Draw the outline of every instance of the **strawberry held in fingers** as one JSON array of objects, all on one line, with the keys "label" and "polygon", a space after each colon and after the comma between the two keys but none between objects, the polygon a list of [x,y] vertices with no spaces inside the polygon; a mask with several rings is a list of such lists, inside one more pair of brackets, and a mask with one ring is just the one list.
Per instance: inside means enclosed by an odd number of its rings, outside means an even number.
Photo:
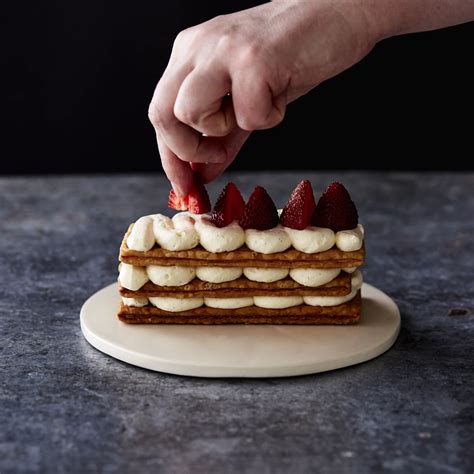
[{"label": "strawberry held in fingers", "polygon": [[168,207],[179,211],[186,211],[188,208],[188,196],[178,196],[174,190],[175,189],[171,189],[169,194],[168,201]]},{"label": "strawberry held in fingers", "polygon": [[298,230],[302,230],[309,226],[316,207],[313,191],[311,184],[308,180],[302,180],[296,187],[291,194],[291,195],[281,214],[280,219],[281,224],[286,227]]},{"label": "strawberry held in fingers", "polygon": [[246,205],[242,216],[239,222],[240,226],[244,229],[248,229],[265,230],[273,228],[277,226],[279,221],[277,209],[273,201],[265,189],[260,186],[256,186],[249,199]]},{"label": "strawberry held in fingers", "polygon": [[193,214],[202,214],[210,211],[211,207],[209,197],[206,189],[200,178],[196,175],[190,192],[185,196],[179,197],[173,189],[170,191],[168,201],[168,207],[180,211],[188,211]]},{"label": "strawberry held in fingers", "polygon": [[211,215],[211,221],[218,227],[224,227],[236,220],[238,221],[241,217],[245,208],[245,202],[238,188],[234,183],[230,182],[224,187],[219,196]]},{"label": "strawberry held in fingers", "polygon": [[312,220],[312,224],[319,227],[330,228],[335,232],[352,229],[356,228],[358,223],[358,213],[356,207],[347,190],[341,183],[335,182],[327,187],[318,202]]}]

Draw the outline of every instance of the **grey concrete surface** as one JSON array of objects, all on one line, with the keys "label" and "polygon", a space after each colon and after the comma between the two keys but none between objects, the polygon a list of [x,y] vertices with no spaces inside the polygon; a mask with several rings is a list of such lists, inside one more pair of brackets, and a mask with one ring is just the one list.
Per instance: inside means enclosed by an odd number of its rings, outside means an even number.
[{"label": "grey concrete surface", "polygon": [[[116,279],[118,247],[127,225],[140,215],[165,211],[168,184],[160,175],[132,176],[0,178],[0,473],[73,473],[94,472],[117,473],[381,473],[472,473],[474,469],[474,379],[473,372],[474,284],[474,174],[424,173],[264,173],[226,175],[235,181],[247,195],[255,184],[266,186],[278,205],[283,205],[292,187],[303,177],[310,177],[318,193],[330,180],[342,180],[351,191],[367,233],[368,260],[364,278],[394,297],[402,312],[402,331],[392,350],[367,363],[322,374],[286,379],[195,379],[151,372],[122,363],[95,350],[83,339],[79,324],[79,310],[86,297]],[[225,180],[208,186],[214,198]]]}]

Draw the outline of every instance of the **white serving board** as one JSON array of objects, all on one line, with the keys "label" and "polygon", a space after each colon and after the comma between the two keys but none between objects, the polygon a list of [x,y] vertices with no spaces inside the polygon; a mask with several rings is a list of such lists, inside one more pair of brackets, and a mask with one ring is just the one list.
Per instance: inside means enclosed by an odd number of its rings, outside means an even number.
[{"label": "white serving board", "polygon": [[82,332],[89,343],[101,351],[124,362],[151,370],[181,375],[205,377],[278,377],[302,375],[326,371],[348,366],[369,360],[388,350],[396,340],[400,327],[400,313],[394,301],[384,293],[373,286],[364,283],[362,289],[363,300],[361,321],[358,325],[336,326],[235,325],[198,326],[194,325],[130,325],[119,321],[116,315],[119,303],[117,283],[107,286],[90,297],[83,305],[80,316]]}]

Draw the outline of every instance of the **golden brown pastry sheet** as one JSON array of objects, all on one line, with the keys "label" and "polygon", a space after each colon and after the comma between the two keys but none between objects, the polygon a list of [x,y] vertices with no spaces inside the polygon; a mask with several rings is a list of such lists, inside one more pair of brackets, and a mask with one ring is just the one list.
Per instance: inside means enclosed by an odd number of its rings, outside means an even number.
[{"label": "golden brown pastry sheet", "polygon": [[321,253],[308,254],[291,248],[285,251],[271,254],[264,254],[252,251],[246,246],[230,252],[214,253],[207,251],[200,245],[191,250],[175,251],[168,251],[157,246],[146,252],[135,251],[128,248],[126,241],[131,230],[132,226],[130,226],[122,242],[119,258],[122,262],[137,266],[157,265],[170,266],[176,265],[183,266],[205,266],[209,267],[216,266],[240,267],[277,268],[343,268],[360,266],[364,263],[365,249],[364,245],[360,250],[351,252],[344,252],[335,247]]},{"label": "golden brown pastry sheet", "polygon": [[345,272],[341,272],[335,279],[319,287],[314,288],[301,285],[288,277],[282,280],[271,283],[254,282],[244,277],[229,282],[219,283],[211,283],[202,281],[196,278],[186,285],[170,287],[156,285],[150,282],[146,283],[143,287],[136,291],[132,291],[120,286],[120,295],[126,297],[151,297],[156,296],[182,298],[189,297],[234,297],[257,296],[343,296],[349,294],[351,290],[351,276]]},{"label": "golden brown pastry sheet", "polygon": [[353,324],[359,322],[361,310],[361,297],[359,291],[355,298],[348,302],[337,306],[327,307],[303,305],[290,308],[274,310],[254,306],[230,310],[203,307],[179,313],[173,313],[161,310],[153,306],[137,307],[129,307],[121,304],[118,316],[123,322],[133,324],[261,324],[279,324],[302,325],[329,324]]}]

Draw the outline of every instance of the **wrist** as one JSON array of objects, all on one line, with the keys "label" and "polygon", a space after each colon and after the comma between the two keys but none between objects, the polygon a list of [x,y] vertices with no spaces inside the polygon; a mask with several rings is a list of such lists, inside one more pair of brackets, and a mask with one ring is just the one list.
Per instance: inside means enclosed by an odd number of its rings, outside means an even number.
[{"label": "wrist", "polygon": [[269,15],[269,23],[272,27],[267,39],[279,58],[283,58],[290,73],[292,89],[289,93],[289,101],[296,99],[321,82],[341,72],[360,60],[369,52],[378,40],[379,31],[373,18],[373,14],[364,0],[314,0],[304,1],[284,0],[274,0]]}]

